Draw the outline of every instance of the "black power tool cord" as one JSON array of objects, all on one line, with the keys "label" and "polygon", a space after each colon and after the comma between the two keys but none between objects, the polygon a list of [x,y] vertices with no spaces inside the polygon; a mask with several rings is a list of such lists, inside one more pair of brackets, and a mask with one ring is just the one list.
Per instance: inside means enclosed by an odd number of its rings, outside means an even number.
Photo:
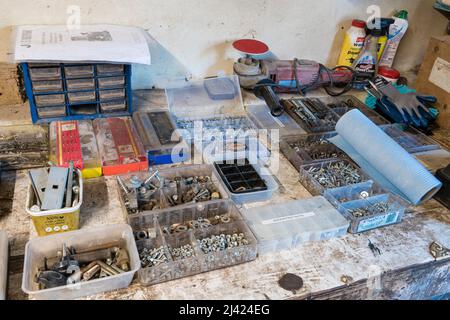
[{"label": "black power tool cord", "polygon": [[[295,83],[297,90],[300,95],[305,95],[305,92],[311,89],[322,86],[329,96],[338,96],[343,94],[351,90],[356,77],[356,73],[354,72],[353,68],[346,66],[337,66],[331,69],[328,68],[322,64],[319,63],[319,72],[317,77],[315,81],[308,85],[301,87],[298,79],[297,68],[299,61],[296,57],[293,61],[294,71],[294,75]],[[345,69],[349,70],[352,74],[352,78],[346,85],[342,90],[338,91],[331,90],[330,88],[334,88],[336,87],[333,80],[332,73],[339,69]],[[328,84],[320,84],[322,72],[326,72],[328,76],[329,82]]]}]

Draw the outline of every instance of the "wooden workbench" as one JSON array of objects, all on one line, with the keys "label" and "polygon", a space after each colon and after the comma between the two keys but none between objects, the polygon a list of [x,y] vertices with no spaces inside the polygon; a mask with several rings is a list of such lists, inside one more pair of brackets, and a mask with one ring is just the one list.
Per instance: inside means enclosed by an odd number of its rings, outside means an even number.
[{"label": "wooden workbench", "polygon": [[[404,214],[403,223],[354,235],[348,234],[343,237],[324,241],[307,243],[296,248],[259,256],[256,260],[245,264],[201,274],[148,287],[141,286],[135,279],[129,288],[91,296],[83,299],[330,299],[423,299],[450,293],[449,256],[435,261],[427,249],[434,240],[450,248],[450,212],[436,201],[432,200]],[[8,232],[10,240],[10,254],[8,299],[27,299],[26,295],[20,290],[22,274],[24,247],[29,239],[37,236],[31,221],[24,208],[28,181],[25,171],[3,172],[0,194],[4,212],[0,215],[0,228]],[[102,177],[85,181],[85,196],[80,216],[82,229],[100,225],[126,222],[118,197],[118,190],[114,177]],[[276,177],[279,183],[279,189],[270,201],[246,205],[253,207],[295,199],[312,197],[298,181],[298,173],[285,157],[275,152],[280,158],[280,168]],[[165,102],[161,93],[137,93],[136,103],[141,107],[162,106]],[[287,273],[296,274],[303,279],[303,287],[296,291],[284,290],[277,281]],[[369,240],[380,249],[381,255],[375,255],[368,247]],[[445,145],[449,145],[448,133],[437,134]],[[343,283],[341,277],[345,276],[351,281]],[[244,97],[246,101],[254,101],[252,97]]]}]

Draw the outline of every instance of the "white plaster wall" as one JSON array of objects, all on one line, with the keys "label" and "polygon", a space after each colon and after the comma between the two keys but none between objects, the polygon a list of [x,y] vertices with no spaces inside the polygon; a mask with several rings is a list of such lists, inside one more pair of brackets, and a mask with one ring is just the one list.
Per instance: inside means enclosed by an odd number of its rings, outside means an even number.
[{"label": "white plaster wall", "polygon": [[[380,6],[382,15],[387,16],[395,9],[408,9],[411,26],[401,46],[395,66],[402,71],[414,69],[421,61],[430,36],[444,34],[447,20],[432,8],[433,0],[381,0],[377,1],[355,0],[182,0],[0,0],[0,30],[10,25],[33,24],[64,24],[68,16],[66,12],[69,5],[78,5],[81,9],[81,23],[107,23],[139,26],[145,29],[183,65],[194,78],[212,75],[223,69],[226,73],[232,73],[232,62],[239,55],[231,48],[231,42],[236,39],[246,37],[254,37],[266,42],[277,57],[284,59],[289,59],[294,57],[314,59],[332,66],[336,61],[343,35],[352,18],[367,19],[366,7],[375,4]],[[164,63],[165,57],[159,57],[159,63]]]}]

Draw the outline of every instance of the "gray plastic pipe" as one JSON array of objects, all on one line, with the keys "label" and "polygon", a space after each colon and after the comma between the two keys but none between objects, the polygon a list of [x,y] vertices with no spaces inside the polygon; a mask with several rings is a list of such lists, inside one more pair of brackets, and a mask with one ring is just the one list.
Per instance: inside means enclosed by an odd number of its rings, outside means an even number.
[{"label": "gray plastic pipe", "polygon": [[6,298],[6,292],[8,261],[8,237],[6,232],[0,230],[0,300],[5,300]]}]

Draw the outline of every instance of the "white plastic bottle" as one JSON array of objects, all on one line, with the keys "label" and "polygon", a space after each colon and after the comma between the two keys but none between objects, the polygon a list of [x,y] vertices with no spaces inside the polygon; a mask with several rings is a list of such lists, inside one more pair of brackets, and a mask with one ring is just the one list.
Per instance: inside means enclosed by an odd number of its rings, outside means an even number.
[{"label": "white plastic bottle", "polygon": [[366,23],[360,20],[353,20],[352,25],[347,31],[345,35],[344,40],[338,62],[338,65],[343,66],[351,66],[358,57],[363,47],[366,35],[365,29]]},{"label": "white plastic bottle", "polygon": [[397,50],[400,42],[407,30],[408,26],[408,19],[407,21],[408,13],[405,9],[396,14],[393,18],[395,19],[394,23],[390,25],[389,30],[388,41],[387,39],[386,47],[381,58],[379,62],[379,66],[392,67]]}]

